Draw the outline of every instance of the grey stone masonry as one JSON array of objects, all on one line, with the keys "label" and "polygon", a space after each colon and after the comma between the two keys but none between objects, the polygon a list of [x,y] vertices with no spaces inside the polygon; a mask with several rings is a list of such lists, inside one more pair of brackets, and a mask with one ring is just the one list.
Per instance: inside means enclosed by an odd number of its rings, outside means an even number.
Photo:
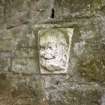
[{"label": "grey stone masonry", "polygon": [[105,0],[0,0],[0,105],[105,105]]}]

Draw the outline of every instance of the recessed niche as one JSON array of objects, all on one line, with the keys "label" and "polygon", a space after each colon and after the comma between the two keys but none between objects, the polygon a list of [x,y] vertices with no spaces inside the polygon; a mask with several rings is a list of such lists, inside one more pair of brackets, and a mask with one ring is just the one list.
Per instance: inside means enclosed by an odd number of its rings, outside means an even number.
[{"label": "recessed niche", "polygon": [[39,55],[40,71],[43,74],[54,74],[67,73],[69,63],[70,55],[70,50],[72,38],[73,32],[73,28],[43,28],[38,31],[39,43],[40,48]]}]

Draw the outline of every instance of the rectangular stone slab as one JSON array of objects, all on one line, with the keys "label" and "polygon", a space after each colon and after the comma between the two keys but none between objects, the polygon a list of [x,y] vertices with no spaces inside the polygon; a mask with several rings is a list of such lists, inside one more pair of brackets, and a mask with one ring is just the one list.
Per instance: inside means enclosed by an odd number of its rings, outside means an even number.
[{"label": "rectangular stone slab", "polygon": [[41,29],[38,31],[39,43],[39,56],[40,70],[41,74],[56,74],[67,73],[69,62],[70,50],[72,38],[73,32],[73,28],[66,28],[58,27],[56,28],[52,27],[48,27],[50,28],[45,28]]}]

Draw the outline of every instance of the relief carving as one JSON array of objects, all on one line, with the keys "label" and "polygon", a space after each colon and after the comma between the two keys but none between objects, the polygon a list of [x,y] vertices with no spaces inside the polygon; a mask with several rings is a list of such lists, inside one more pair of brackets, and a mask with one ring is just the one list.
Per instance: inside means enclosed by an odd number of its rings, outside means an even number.
[{"label": "relief carving", "polygon": [[70,52],[71,40],[73,33],[73,29],[71,28],[54,28],[50,29],[43,29],[39,31],[38,36],[39,34],[40,50],[40,67],[41,73],[66,73],[68,68],[69,58]]}]

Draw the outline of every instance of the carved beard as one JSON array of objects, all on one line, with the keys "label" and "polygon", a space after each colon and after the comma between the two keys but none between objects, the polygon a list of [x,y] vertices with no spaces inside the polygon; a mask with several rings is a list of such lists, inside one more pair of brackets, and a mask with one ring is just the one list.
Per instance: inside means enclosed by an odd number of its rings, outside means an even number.
[{"label": "carved beard", "polygon": [[54,43],[56,42],[52,43],[52,41],[50,44],[50,42],[45,45],[46,46],[41,46],[40,54],[41,60],[41,65],[43,68],[44,69],[51,72],[58,71],[66,70],[65,69],[67,57],[67,50],[68,48],[66,44],[62,42],[57,41],[59,42]]}]

